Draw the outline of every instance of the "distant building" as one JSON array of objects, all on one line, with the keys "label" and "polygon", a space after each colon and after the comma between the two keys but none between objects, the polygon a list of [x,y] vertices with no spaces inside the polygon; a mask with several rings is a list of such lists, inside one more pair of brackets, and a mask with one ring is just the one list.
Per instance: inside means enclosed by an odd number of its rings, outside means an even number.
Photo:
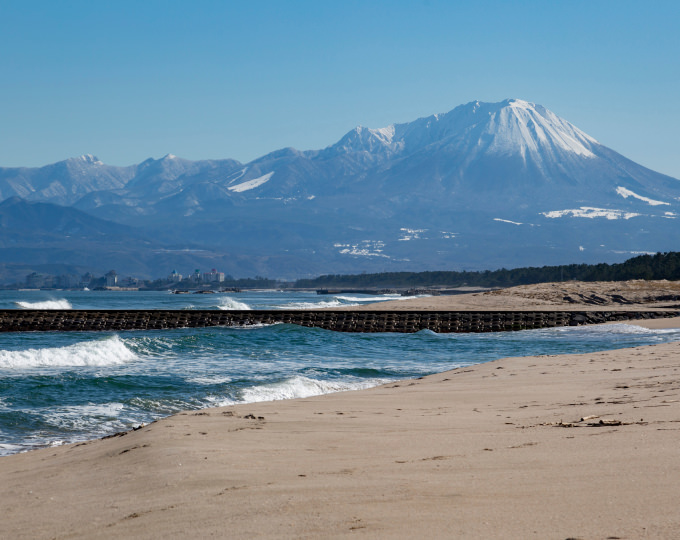
[{"label": "distant building", "polygon": [[87,272],[81,276],[81,280],[80,285],[82,287],[88,287],[90,284],[95,278],[95,276],[89,272]]},{"label": "distant building", "polygon": [[177,273],[177,271],[173,270],[171,274],[168,276],[168,280],[173,283],[182,281],[183,277],[181,274]]},{"label": "distant building", "polygon": [[212,283],[213,282],[223,282],[225,279],[225,274],[222,272],[217,272],[216,269],[213,269],[209,272],[203,273],[202,277],[204,282]]},{"label": "distant building", "polygon": [[106,279],[106,286],[109,287],[113,287],[117,286],[118,281],[118,277],[115,271],[116,270],[111,270],[104,276]]},{"label": "distant building", "polygon": [[138,287],[140,283],[140,279],[133,277],[125,277],[121,282],[121,286],[131,288]]},{"label": "distant building", "polygon": [[80,286],[81,280],[79,276],[72,274],[65,274],[58,276],[55,280],[55,286],[61,288],[76,288]]},{"label": "distant building", "polygon": [[48,286],[48,281],[51,281],[52,276],[50,276],[34,272],[26,276],[26,284],[28,288],[42,288]]}]

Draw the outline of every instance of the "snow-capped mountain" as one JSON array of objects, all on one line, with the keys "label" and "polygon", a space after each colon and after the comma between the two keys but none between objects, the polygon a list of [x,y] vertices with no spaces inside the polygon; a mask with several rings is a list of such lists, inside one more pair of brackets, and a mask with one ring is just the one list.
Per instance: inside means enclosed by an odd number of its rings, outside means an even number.
[{"label": "snow-capped mountain", "polygon": [[282,149],[245,164],[230,159],[191,162],[172,155],[128,167],[111,167],[88,155],[36,169],[0,169],[0,200],[12,197],[71,206],[94,216],[135,227],[161,242],[186,243],[232,254],[232,266],[223,270],[241,276],[245,264],[269,276],[293,276],[313,273],[408,269],[452,269],[622,260],[634,252],[679,250],[680,181],[643,167],[623,157],[542,106],[512,98],[500,103],[471,102],[445,113],[376,129],[357,127],[328,148],[311,151]]}]

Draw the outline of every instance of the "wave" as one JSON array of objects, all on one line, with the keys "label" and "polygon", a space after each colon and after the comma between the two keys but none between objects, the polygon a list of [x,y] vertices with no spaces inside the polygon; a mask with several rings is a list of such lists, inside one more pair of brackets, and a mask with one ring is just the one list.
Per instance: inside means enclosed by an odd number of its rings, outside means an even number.
[{"label": "wave", "polygon": [[233,380],[232,377],[215,375],[213,376],[200,376],[190,377],[186,379],[187,382],[196,384],[209,386],[229,383]]},{"label": "wave", "polygon": [[382,295],[380,296],[365,297],[353,296],[336,296],[337,299],[348,302],[374,303],[390,301],[400,301],[409,300],[415,298],[424,298],[432,295],[416,295],[412,296],[392,295]]},{"label": "wave", "polygon": [[330,301],[312,302],[297,302],[276,306],[277,309],[314,309],[338,307],[342,307],[355,306],[360,304],[352,303],[348,303],[337,299],[334,299]]},{"label": "wave", "polygon": [[377,302],[391,301],[411,298],[413,297],[403,297],[400,295],[382,295],[380,296],[368,296],[364,297],[352,296],[336,296],[335,298],[349,302],[368,302],[372,303]]},{"label": "wave", "polygon": [[14,301],[15,305],[24,309],[57,309],[61,310],[68,309],[72,309],[72,305],[68,300],[64,299],[57,299],[53,300],[48,300],[35,302],[19,301]]},{"label": "wave", "polygon": [[581,334],[604,335],[608,334],[613,335],[659,335],[680,334],[680,328],[658,329],[651,329],[633,324],[619,323],[603,324],[588,326],[566,327],[558,327],[553,330],[560,332],[576,332]]},{"label": "wave", "polygon": [[247,403],[288,399],[303,398],[335,392],[369,388],[386,383],[390,379],[366,379],[354,382],[344,381],[328,381],[312,379],[301,376],[296,376],[280,382],[247,388],[242,391],[240,396],[242,401]]},{"label": "wave", "polygon": [[220,298],[220,304],[216,307],[221,310],[250,310],[251,308],[248,304],[238,301],[228,296]]},{"label": "wave", "polygon": [[239,325],[229,326],[225,326],[230,330],[254,330],[276,326],[281,326],[286,324],[278,321],[273,323],[256,323]]},{"label": "wave", "polygon": [[18,444],[0,443],[0,456],[5,456],[18,453],[32,448],[29,444],[20,445]]},{"label": "wave", "polygon": [[60,428],[66,431],[91,431],[101,435],[111,432],[113,428],[120,430],[126,427],[125,422],[120,418],[125,405],[118,402],[110,402],[110,403],[69,406],[57,406],[44,412],[44,420],[49,424]]},{"label": "wave", "polygon": [[0,350],[0,369],[14,369],[46,367],[109,366],[123,364],[137,359],[137,355],[125,345],[123,341],[116,335],[103,340],[83,342],[63,347],[36,349],[14,350]]}]

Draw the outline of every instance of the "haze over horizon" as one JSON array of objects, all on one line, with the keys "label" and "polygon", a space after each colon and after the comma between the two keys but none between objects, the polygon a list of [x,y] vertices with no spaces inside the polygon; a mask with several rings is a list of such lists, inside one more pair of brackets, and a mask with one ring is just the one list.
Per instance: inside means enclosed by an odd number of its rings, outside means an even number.
[{"label": "haze over horizon", "polygon": [[83,154],[93,154],[109,165],[128,165],[171,153],[190,160],[231,158],[245,162],[289,145],[301,150],[326,148],[358,124],[373,129],[451,110],[457,105],[475,100],[494,102],[515,98],[542,104],[611,148],[653,170],[680,178],[677,143],[680,37],[675,30],[680,8],[675,2],[661,1],[649,6],[634,2],[506,3],[501,1],[450,3],[440,1],[321,4],[303,1],[285,3],[183,2],[54,3],[41,0],[22,4],[0,0],[0,69],[7,84],[0,86],[0,167],[40,166]]}]

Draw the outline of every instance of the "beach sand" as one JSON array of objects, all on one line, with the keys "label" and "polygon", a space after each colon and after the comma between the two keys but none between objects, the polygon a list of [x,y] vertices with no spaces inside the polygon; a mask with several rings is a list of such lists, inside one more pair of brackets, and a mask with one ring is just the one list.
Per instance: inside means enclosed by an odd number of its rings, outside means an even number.
[{"label": "beach sand", "polygon": [[680,304],[680,281],[676,282],[664,280],[653,281],[639,280],[631,280],[623,282],[582,282],[572,281],[561,283],[545,283],[519,286],[485,292],[423,297],[405,298],[398,300],[341,308],[355,311],[366,310],[441,310],[445,311],[488,310],[575,310],[579,311],[608,310],[638,310],[678,308]]},{"label": "beach sand", "polygon": [[[664,539],[680,537],[680,342],[589,354],[511,358],[375,388],[295,400],[251,404],[181,413],[120,436],[0,458],[0,538],[417,538]],[[680,318],[640,322],[645,326],[679,328]]]}]

